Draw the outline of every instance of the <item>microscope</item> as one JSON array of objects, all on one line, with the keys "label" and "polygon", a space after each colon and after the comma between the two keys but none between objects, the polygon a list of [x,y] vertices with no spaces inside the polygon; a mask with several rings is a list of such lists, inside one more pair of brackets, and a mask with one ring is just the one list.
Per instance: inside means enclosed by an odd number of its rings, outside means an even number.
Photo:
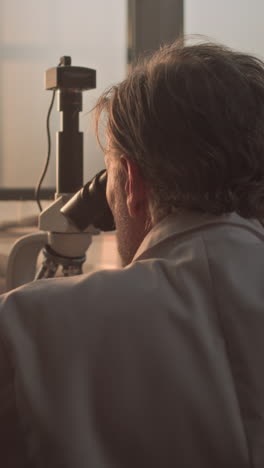
[{"label": "microscope", "polygon": [[[114,220],[106,199],[106,187],[107,175],[105,170],[100,172],[90,181],[83,186],[83,133],[79,131],[79,114],[82,110],[82,95],[83,91],[96,88],[96,71],[90,68],[71,66],[71,57],[65,56],[60,59],[59,66],[46,70],[46,89],[58,94],[58,109],[61,113],[61,130],[57,132],[56,151],[56,190],[54,201],[44,210],[39,214],[39,231],[21,237],[14,245],[10,253],[8,261],[6,280],[7,291],[31,281],[53,277],[61,270],[61,276],[69,276],[81,274],[83,264],[86,259],[86,251],[91,243],[92,236],[102,231],[114,230]],[[36,273],[36,266],[40,252],[44,261]]]}]

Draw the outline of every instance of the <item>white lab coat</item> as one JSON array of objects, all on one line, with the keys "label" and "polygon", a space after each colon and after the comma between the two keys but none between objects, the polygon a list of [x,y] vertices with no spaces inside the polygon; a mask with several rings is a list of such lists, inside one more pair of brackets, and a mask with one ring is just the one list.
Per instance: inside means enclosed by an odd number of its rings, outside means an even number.
[{"label": "white lab coat", "polygon": [[[0,400],[0,421],[9,421],[10,440],[19,441],[13,452],[19,454],[20,460],[27,456],[34,466],[51,468],[264,468],[264,229],[258,221],[246,220],[235,214],[219,217],[188,214],[176,217],[170,216],[154,227],[144,240],[131,264],[123,269],[103,271],[72,278],[61,278],[35,282],[2,296],[0,303],[0,390],[6,399]],[[1,453],[9,459],[8,443],[2,438],[2,453],[0,447],[0,466],[30,466],[16,463],[14,453],[9,465],[2,464]],[[4,381],[10,382],[7,390]]]}]

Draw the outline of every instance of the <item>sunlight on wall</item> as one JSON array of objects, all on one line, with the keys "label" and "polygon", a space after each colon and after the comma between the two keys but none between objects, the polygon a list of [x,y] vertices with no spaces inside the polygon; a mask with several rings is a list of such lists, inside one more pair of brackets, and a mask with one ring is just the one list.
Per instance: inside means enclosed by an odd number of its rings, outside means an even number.
[{"label": "sunlight on wall", "polygon": [[[71,55],[73,64],[97,69],[97,89],[83,93],[83,112],[80,116],[80,130],[85,131],[84,144],[84,153],[85,181],[104,166],[102,152],[97,148],[88,111],[94,106],[97,97],[106,87],[123,79],[126,73],[126,32],[127,2],[123,0],[50,0],[43,2],[32,0],[1,0],[0,32],[0,186],[35,187],[44,163],[47,149],[45,123],[46,116],[52,92],[44,90],[44,74],[47,69],[57,65],[62,55]],[[53,147],[51,164],[44,185],[55,186],[55,133],[59,128],[59,114],[54,106],[51,122],[51,130]]]},{"label": "sunlight on wall", "polygon": [[235,49],[242,50],[258,56],[263,59],[264,55],[263,25],[264,9],[264,0],[184,0],[184,30],[185,34],[199,34],[208,36],[212,40],[216,40]]}]

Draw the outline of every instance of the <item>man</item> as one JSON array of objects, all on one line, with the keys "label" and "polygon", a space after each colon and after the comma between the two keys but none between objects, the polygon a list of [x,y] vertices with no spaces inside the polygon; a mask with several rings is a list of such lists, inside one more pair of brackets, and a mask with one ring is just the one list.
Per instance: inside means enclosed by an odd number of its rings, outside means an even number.
[{"label": "man", "polygon": [[264,466],[264,378],[263,367],[264,343],[264,230],[260,221],[264,215],[264,65],[258,59],[217,45],[205,43],[187,46],[179,42],[162,48],[132,71],[128,78],[103,95],[97,106],[97,123],[105,111],[107,116],[107,144],[105,158],[108,176],[107,198],[115,220],[118,244],[124,268],[71,278],[61,278],[33,283],[2,296],[0,310],[1,355],[1,450],[3,466],[126,468],[259,468]]}]

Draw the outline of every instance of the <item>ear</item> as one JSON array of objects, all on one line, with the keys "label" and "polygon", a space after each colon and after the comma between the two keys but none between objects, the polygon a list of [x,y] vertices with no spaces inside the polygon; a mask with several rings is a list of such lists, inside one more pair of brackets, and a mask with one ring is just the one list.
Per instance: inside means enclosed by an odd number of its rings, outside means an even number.
[{"label": "ear", "polygon": [[126,176],[125,180],[125,185],[126,201],[129,214],[132,217],[136,217],[146,214],[147,201],[148,201],[146,184],[136,163],[132,161],[124,155],[119,158]]}]

